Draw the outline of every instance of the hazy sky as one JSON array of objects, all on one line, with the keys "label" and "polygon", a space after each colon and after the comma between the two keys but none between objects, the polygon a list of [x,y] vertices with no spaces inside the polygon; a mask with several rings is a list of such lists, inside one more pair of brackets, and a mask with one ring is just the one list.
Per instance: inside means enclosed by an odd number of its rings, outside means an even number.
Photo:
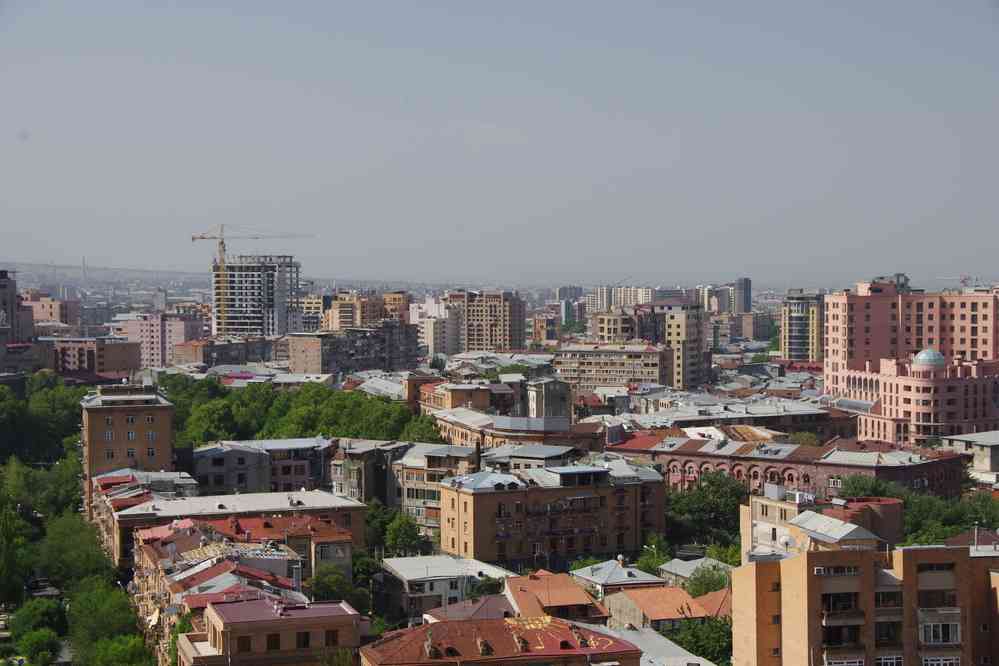
[{"label": "hazy sky", "polygon": [[309,239],[231,242],[232,250],[293,252],[309,274],[332,277],[584,281],[625,279],[665,284],[749,274],[760,284],[847,282],[876,273],[907,271],[919,282],[964,271],[997,279],[999,160],[999,0],[797,0],[657,2],[231,2],[148,2],[0,0],[0,259],[109,265],[207,270],[214,247],[189,236],[221,222],[280,232],[313,234]]}]

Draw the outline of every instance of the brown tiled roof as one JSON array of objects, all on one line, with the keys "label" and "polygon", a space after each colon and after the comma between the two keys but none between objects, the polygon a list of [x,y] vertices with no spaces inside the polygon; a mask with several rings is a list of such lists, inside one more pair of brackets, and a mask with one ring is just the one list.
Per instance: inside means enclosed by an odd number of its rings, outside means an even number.
[{"label": "brown tiled roof", "polygon": [[521,617],[530,617],[542,615],[549,609],[566,606],[587,605],[603,611],[602,607],[568,574],[540,573],[506,578],[506,585]]},{"label": "brown tiled roof", "polygon": [[198,526],[210,527],[220,534],[239,541],[283,540],[288,536],[308,536],[314,540],[327,541],[350,541],[352,537],[350,532],[332,523],[310,515],[300,516],[276,516],[232,517],[197,521]]},{"label": "brown tiled roof", "polygon": [[495,663],[499,664],[534,663],[559,663],[563,657],[585,658],[592,663],[607,661],[638,661],[641,653],[632,643],[555,618],[542,616],[533,618],[443,621],[388,633],[378,641],[361,649],[361,654],[367,662],[375,666],[418,666],[424,664]]},{"label": "brown tiled roof", "polygon": [[476,599],[471,599],[426,611],[425,614],[439,620],[499,619],[515,615],[515,610],[503,594],[486,595]]},{"label": "brown tiled roof", "polygon": [[675,620],[706,617],[710,615],[704,608],[683,589],[678,587],[652,587],[646,588],[627,589],[617,593],[626,595],[651,621],[668,620]]},{"label": "brown tiled roof", "polygon": [[732,595],[731,588],[726,586],[725,588],[695,598],[694,601],[702,607],[711,617],[731,617],[732,613]]}]

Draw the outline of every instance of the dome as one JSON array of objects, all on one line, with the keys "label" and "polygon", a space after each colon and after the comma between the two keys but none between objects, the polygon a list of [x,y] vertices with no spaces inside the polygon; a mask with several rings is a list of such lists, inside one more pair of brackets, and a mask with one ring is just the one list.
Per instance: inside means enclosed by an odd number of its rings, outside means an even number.
[{"label": "dome", "polygon": [[916,354],[913,360],[913,365],[928,366],[942,367],[946,365],[946,359],[941,353],[933,349],[925,349]]}]

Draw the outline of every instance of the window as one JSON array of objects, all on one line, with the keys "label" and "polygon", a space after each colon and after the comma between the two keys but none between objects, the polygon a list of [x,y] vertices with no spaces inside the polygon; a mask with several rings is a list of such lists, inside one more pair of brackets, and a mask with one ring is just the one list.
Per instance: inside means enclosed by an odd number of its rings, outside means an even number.
[{"label": "window", "polygon": [[238,636],[236,642],[236,649],[237,653],[247,653],[252,651],[252,640],[250,636]]},{"label": "window", "polygon": [[112,449],[108,449],[105,453],[106,457],[106,460],[113,460],[114,458],[114,452]]},{"label": "window", "polygon": [[960,656],[926,656],[922,658],[922,666],[960,666]]},{"label": "window", "polygon": [[147,449],[147,456],[150,458],[154,458],[156,455],[156,449],[151,447]]},{"label": "window", "polygon": [[213,457],[211,463],[213,467],[224,467],[225,463],[224,457],[219,456],[217,457]]},{"label": "window", "polygon": [[146,438],[149,442],[153,442],[155,441],[157,437],[157,433],[154,431],[148,431],[146,434]]},{"label": "window", "polygon": [[956,590],[920,590],[918,593],[918,606],[921,608],[939,608],[944,607],[951,608],[958,607]]},{"label": "window", "polygon": [[237,460],[237,465],[240,466],[245,466],[246,462],[244,457],[238,457]]},{"label": "window", "polygon": [[135,422],[135,416],[133,415],[130,415],[126,416],[126,423],[129,424],[134,424]]},{"label": "window", "polygon": [[771,652],[772,656],[777,657],[781,656],[780,655],[780,648],[778,647],[774,647],[776,648],[772,648]]},{"label": "window", "polygon": [[128,448],[126,453],[127,457],[133,460],[136,456],[136,450],[132,448]]},{"label": "window", "polygon": [[456,580],[453,580],[449,581],[449,589],[452,590],[457,590],[458,588],[458,581]]},{"label": "window", "polygon": [[879,656],[875,658],[875,666],[904,666],[903,655],[887,655],[885,656]]},{"label": "window", "polygon": [[776,615],[772,615],[771,622],[774,625],[780,625],[781,623],[781,616],[778,614],[774,614]]},{"label": "window", "polygon": [[337,646],[339,643],[337,630],[325,630],[325,646],[330,647]]},{"label": "window", "polygon": [[310,646],[310,632],[306,631],[302,632],[296,632],[296,649],[308,649]]},{"label": "window", "polygon": [[875,593],[875,608],[902,608],[902,591],[879,591]]},{"label": "window", "polygon": [[106,431],[105,430],[104,437],[105,441],[113,441],[114,437],[114,432],[110,430]]},{"label": "window", "polygon": [[153,424],[154,422],[154,416],[150,415],[146,415],[148,416],[145,416],[145,423],[148,424]]},{"label": "window", "polygon": [[113,425],[113,418],[110,416],[106,416],[105,419],[105,424],[109,426]]},{"label": "window", "polygon": [[135,431],[128,431],[127,434],[127,440],[129,441],[133,441],[136,439],[136,435]]},{"label": "window", "polygon": [[237,473],[237,486],[246,486],[247,482],[247,478],[245,473]]},{"label": "window", "polygon": [[920,634],[922,643],[928,645],[936,645],[955,644],[960,642],[960,623],[927,623],[921,625],[921,629]]},{"label": "window", "polygon": [[277,651],[281,649],[281,642],[279,633],[273,633],[267,635],[266,643],[267,645],[267,651]]},{"label": "window", "polygon": [[919,563],[917,566],[917,572],[919,573],[937,571],[935,572],[944,571],[953,571],[955,566],[953,562],[943,562],[941,563]]}]

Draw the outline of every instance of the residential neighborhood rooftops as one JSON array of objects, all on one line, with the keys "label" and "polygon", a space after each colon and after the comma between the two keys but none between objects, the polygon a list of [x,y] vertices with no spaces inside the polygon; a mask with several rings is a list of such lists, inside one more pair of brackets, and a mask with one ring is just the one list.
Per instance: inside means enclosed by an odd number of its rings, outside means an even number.
[{"label": "residential neighborhood rooftops", "polygon": [[659,567],[659,571],[664,575],[670,575],[679,577],[685,579],[689,579],[699,569],[706,566],[711,567],[717,567],[727,571],[733,569],[730,565],[710,557],[703,557],[690,560],[684,560],[675,558],[665,563]]},{"label": "residential neighborhood rooftops", "polygon": [[527,487],[526,483],[519,477],[508,474],[486,469],[476,473],[446,478],[440,483],[468,492],[481,492],[501,490],[514,490]]},{"label": "residential neighborhood rooftops", "polygon": [[614,594],[626,595],[651,621],[674,620],[679,620],[690,618],[704,617],[708,615],[707,611],[696,602],[683,588],[677,587],[639,588],[625,589]]},{"label": "residential neighborhood rooftops", "polygon": [[494,594],[466,600],[429,610],[424,612],[424,618],[432,621],[479,619],[496,619],[513,617],[515,612],[509,601],[501,594]]},{"label": "residential neighborhood rooftops", "polygon": [[248,448],[255,449],[260,449],[268,451],[283,450],[289,450],[311,448],[324,448],[333,445],[333,440],[319,436],[307,438],[269,439],[257,440],[222,440],[223,444],[237,445]]},{"label": "residential neighborhood rooftops", "polygon": [[359,613],[345,601],[313,602],[306,604],[283,604],[270,599],[213,602],[209,605],[225,623],[273,622],[274,620],[286,618],[292,622],[296,620],[301,621],[339,616],[355,616],[359,618]]},{"label": "residential neighborhood rooftops", "polygon": [[[615,637],[633,644],[642,651],[641,666],[715,666],[714,663],[692,654],[663,636],[660,632],[650,628],[632,629],[614,629],[601,626],[593,628],[601,633]],[[580,623],[580,626],[589,626]]]}]

